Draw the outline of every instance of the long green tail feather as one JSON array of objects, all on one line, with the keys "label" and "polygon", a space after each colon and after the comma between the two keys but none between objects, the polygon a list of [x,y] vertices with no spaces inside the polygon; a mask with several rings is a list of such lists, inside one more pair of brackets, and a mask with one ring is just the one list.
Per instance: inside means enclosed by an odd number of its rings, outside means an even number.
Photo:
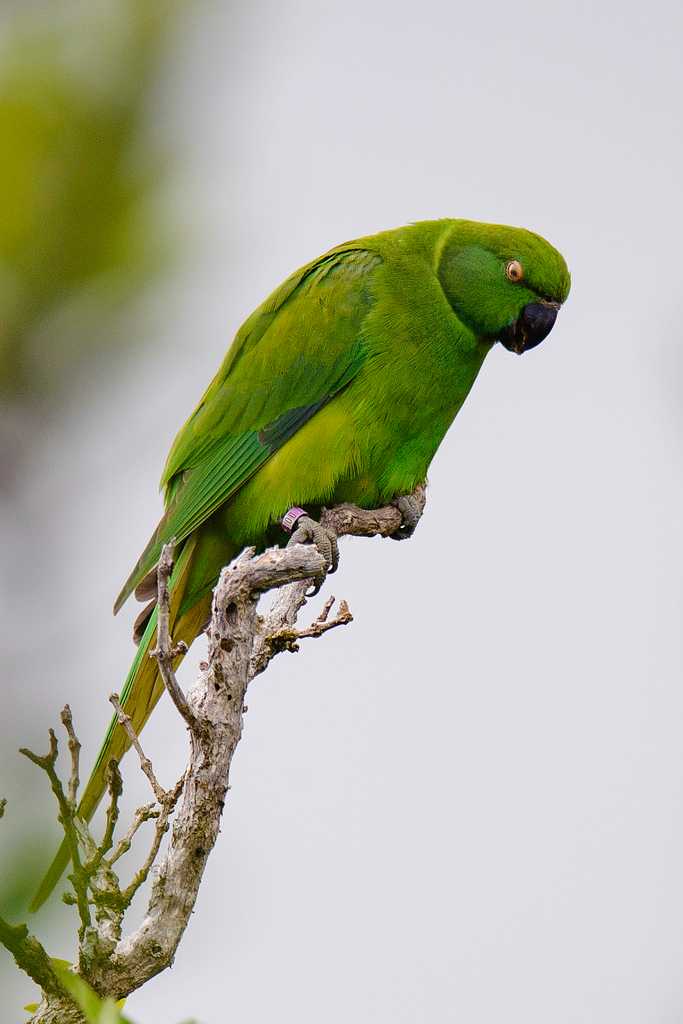
[{"label": "long green tail feather", "polygon": [[[156,641],[157,611],[155,608],[144,633],[120,695],[121,706],[131,717],[134,730],[139,735],[151,714],[164,689],[156,661],[148,656]],[[210,593],[176,619],[194,552],[194,539],[189,539],[177,560],[170,582],[171,600],[171,622],[174,641],[184,640],[190,646],[208,615]],[[120,761],[130,746],[130,741],[114,715],[79,805],[78,813],[86,822],[92,818],[106,790],[106,769],[112,758]],[[63,841],[30,906],[30,911],[36,911],[47,899],[59,881],[69,861],[67,842]],[[176,665],[183,659],[179,656]]]}]

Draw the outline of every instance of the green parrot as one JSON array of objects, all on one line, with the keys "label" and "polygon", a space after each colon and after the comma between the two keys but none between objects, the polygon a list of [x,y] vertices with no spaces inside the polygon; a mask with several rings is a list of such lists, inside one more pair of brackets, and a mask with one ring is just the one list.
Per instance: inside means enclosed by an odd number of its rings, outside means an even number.
[{"label": "green parrot", "polygon": [[[259,549],[284,538],[282,523],[296,527],[292,540],[313,540],[335,568],[334,542],[314,519],[321,506],[349,502],[369,509],[398,500],[424,481],[433,456],[469,392],[487,353],[497,340],[516,354],[529,350],[548,336],[571,285],[564,257],[543,238],[524,229],[453,219],[417,223],[341,244],[296,271],[253,312],[239,330],[217,374],[173,443],[162,477],[166,511],[115,602],[115,613],[132,594],[151,602],[138,619],[139,647],[121,694],[121,703],[139,734],[164,690],[155,661],[148,656],[156,641],[156,567],[163,543],[176,539],[176,561],[170,582],[172,638],[190,645],[208,621],[212,591],[222,567],[247,544]],[[80,803],[80,814],[89,821],[105,792],[105,769],[111,758],[120,759],[130,746],[125,733],[114,718]],[[33,910],[49,896],[69,860],[63,844],[34,899]],[[416,525],[409,502],[402,503],[404,537]]]}]

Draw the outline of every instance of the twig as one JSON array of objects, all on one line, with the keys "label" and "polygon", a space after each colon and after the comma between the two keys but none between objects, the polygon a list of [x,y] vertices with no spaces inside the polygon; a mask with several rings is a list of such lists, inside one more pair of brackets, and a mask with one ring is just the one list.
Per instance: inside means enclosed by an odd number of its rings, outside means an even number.
[{"label": "twig", "polygon": [[[115,828],[119,817],[119,803],[123,790],[123,784],[118,764],[115,759],[110,759],[107,769],[107,787],[109,795],[109,802],[107,808],[105,830],[102,840],[97,849],[97,864],[99,864],[112,847]],[[85,865],[88,870],[90,865]]]},{"label": "twig", "polygon": [[177,709],[190,728],[193,724],[194,717],[175,675],[173,663],[178,656],[187,652],[187,645],[182,641],[174,646],[170,633],[170,599],[168,583],[173,569],[173,554],[175,545],[173,541],[162,548],[157,571],[157,607],[158,611],[157,634],[157,646],[148,655],[157,661],[164,684]]},{"label": "twig", "polygon": [[71,709],[67,703],[61,713],[61,720],[66,730],[68,737],[68,743],[72,765],[68,791],[68,798],[72,808],[75,812],[79,782],[79,765],[81,745],[75,733]]},{"label": "twig", "polygon": [[[123,711],[117,694],[113,693],[110,697],[110,701],[114,707],[120,724],[124,727],[133,746],[137,752],[142,770],[148,779],[161,811],[157,814],[147,813],[148,808],[142,808],[136,815],[131,837],[143,821],[155,817],[156,821],[153,839],[149,852],[142,866],[134,876],[128,887],[120,892],[121,906],[128,908],[138,890],[145,881],[158,854],[162,839],[168,828],[168,821],[182,792],[185,776],[181,777],[173,788],[167,791],[163,789],[156,778],[151,761],[144,753],[138,737],[132,725],[131,718]],[[109,867],[114,862],[110,860]]]},{"label": "twig", "polygon": [[132,745],[138,755],[141,768],[148,780],[158,802],[161,806],[168,798],[168,794],[161,786],[155,776],[151,760],[145,755],[137,735],[133,728],[130,716],[124,712],[117,693],[111,693],[109,699],[116,712],[119,724],[124,728]]},{"label": "twig", "polygon": [[184,777],[179,780],[173,791],[167,794],[167,799],[162,806],[159,813],[147,815],[147,819],[156,818],[154,833],[153,839],[147,856],[140,869],[136,872],[128,886],[122,891],[122,896],[125,906],[129,906],[140,887],[144,884],[157,857],[163,837],[169,828],[169,819],[181,794],[184,781]]},{"label": "twig", "polygon": [[74,824],[74,806],[66,797],[61,781],[56,772],[55,766],[58,754],[58,743],[54,730],[49,729],[50,747],[46,755],[41,756],[23,747],[19,751],[35,764],[46,772],[58,803],[59,811],[58,817],[65,834],[73,867],[73,873],[69,876],[74,888],[81,924],[81,932],[92,924],[87,894],[88,878],[83,869],[80,857],[77,831]]},{"label": "twig", "polygon": [[293,619],[290,611],[298,602],[300,594],[292,594],[293,604],[272,609],[267,618],[262,619],[255,640],[250,669],[250,679],[262,673],[275,655],[283,651],[295,653],[299,650],[299,640],[306,638],[317,638],[330,630],[353,622],[353,616],[345,600],[340,601],[338,612],[331,620],[329,614],[335,601],[335,597],[328,598],[316,619],[307,627],[299,629],[287,623]]},{"label": "twig", "polygon": [[119,841],[111,854],[107,859],[107,863],[112,866],[123,856],[129,851],[134,837],[141,826],[147,821],[158,818],[160,813],[156,808],[156,803],[151,803],[138,808],[135,812],[133,821],[127,832]]},{"label": "twig", "polygon": [[299,630],[293,630],[296,639],[311,638],[316,638],[321,636],[326,632],[339,626],[348,624],[353,621],[353,616],[345,600],[340,600],[339,609],[333,619],[327,619],[330,609],[335,599],[331,598],[326,604],[319,615],[309,626]]}]

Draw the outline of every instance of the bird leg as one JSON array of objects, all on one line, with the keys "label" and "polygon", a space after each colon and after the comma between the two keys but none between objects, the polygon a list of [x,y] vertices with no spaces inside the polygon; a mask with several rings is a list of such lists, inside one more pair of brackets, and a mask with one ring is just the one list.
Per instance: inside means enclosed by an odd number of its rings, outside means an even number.
[{"label": "bird leg", "polygon": [[289,541],[287,546],[299,543],[313,543],[323,556],[328,566],[328,572],[333,573],[338,568],[339,556],[337,537],[334,532],[309,516],[301,516],[298,521],[296,528]]},{"label": "bird leg", "polygon": [[318,522],[310,517],[303,509],[295,508],[290,510],[283,518],[282,523],[284,529],[291,531],[292,535],[287,543],[288,548],[294,544],[314,544],[317,549],[324,557],[328,565],[328,572],[336,572],[339,561],[339,547],[335,530]]},{"label": "bird leg", "polygon": [[392,503],[399,511],[402,517],[402,522],[400,527],[390,535],[391,539],[398,540],[406,539],[412,536],[420,520],[424,510],[424,500],[420,501],[414,492],[412,494],[398,496]]}]

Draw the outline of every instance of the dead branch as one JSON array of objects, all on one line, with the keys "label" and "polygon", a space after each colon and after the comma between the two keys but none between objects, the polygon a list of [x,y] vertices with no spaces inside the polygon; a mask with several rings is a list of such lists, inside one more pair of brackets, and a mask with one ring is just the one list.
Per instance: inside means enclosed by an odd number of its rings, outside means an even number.
[{"label": "dead branch", "polygon": [[[75,820],[75,804],[68,800],[55,766],[58,754],[58,743],[54,730],[49,729],[50,748],[46,755],[40,756],[25,748],[21,748],[20,752],[35,764],[46,772],[58,805],[58,819],[64,831],[69,848],[73,871],[69,878],[73,885],[81,923],[79,934],[82,939],[85,930],[91,925],[91,915],[87,893],[88,879],[83,870],[79,848],[79,840]],[[67,705],[62,713],[63,721],[71,723]],[[72,764],[72,782],[74,774],[73,762]],[[78,769],[76,764],[75,774],[77,777]]]},{"label": "dead branch", "polygon": [[81,745],[74,731],[72,715],[69,705],[66,704],[60,716],[67,733],[72,765],[68,791],[68,798],[71,806],[75,811],[77,793],[79,786],[79,766]]},{"label": "dead branch", "polygon": [[[318,637],[353,620],[345,600],[333,611],[335,598],[329,598],[309,626],[297,627],[297,618],[310,596],[311,583],[325,577],[325,560],[315,547],[298,544],[257,554],[249,548],[222,571],[213,595],[208,660],[187,697],[177,682],[173,665],[185,648],[174,644],[170,632],[169,581],[173,565],[173,545],[163,548],[158,573],[158,635],[155,656],[166,688],[189,731],[189,762],[182,778],[168,791],[161,786],[116,693],[110,697],[119,721],[129,736],[156,800],[138,809],[125,835],[115,843],[122,783],[116,761],[108,767],[108,803],[103,837],[98,845],[76,812],[80,748],[68,706],[61,714],[72,758],[67,794],[55,770],[58,750],[56,735],[50,730],[50,750],[44,757],[23,749],[23,753],[47,773],[59,807],[59,818],[68,841],[74,870],[69,877],[80,916],[78,974],[99,993],[119,1000],[171,965],[197,899],[206,862],[218,836],[233,756],[241,736],[247,686],[281,651],[297,652],[301,639]],[[13,927],[0,920],[0,940],[12,951],[18,964],[43,988],[43,1001],[32,1024],[69,1024],[82,1021],[51,970],[48,956],[24,925]],[[323,511],[321,522],[339,536],[389,536],[402,526],[401,512],[393,505],[370,511],[346,505]],[[130,849],[137,831],[149,820],[155,823],[149,850],[129,885],[122,890],[114,866]],[[172,814],[174,821],[168,846],[157,867],[142,924],[130,935],[123,935],[123,920],[127,909],[157,861]],[[278,591],[270,609],[260,616],[256,611],[260,597],[270,590]],[[414,494],[423,509],[425,490],[421,485]]]}]

